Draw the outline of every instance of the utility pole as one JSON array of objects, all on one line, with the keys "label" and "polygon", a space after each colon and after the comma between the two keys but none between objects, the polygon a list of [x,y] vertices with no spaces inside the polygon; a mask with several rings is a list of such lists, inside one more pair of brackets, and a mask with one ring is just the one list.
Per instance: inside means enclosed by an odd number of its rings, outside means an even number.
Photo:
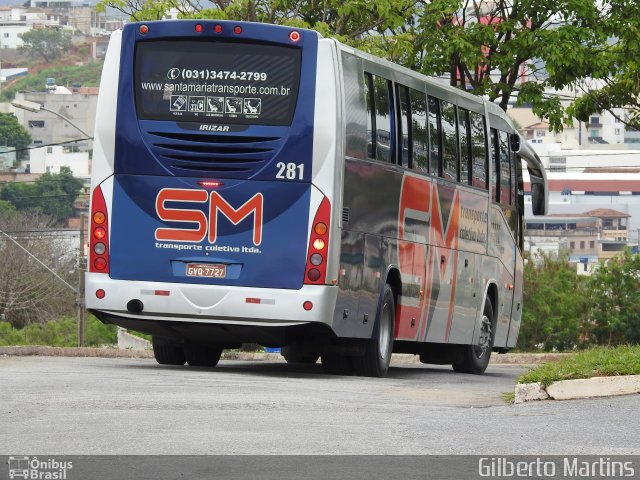
[{"label": "utility pole", "polygon": [[78,346],[83,348],[85,341],[85,322],[86,318],[85,303],[84,273],[86,268],[85,257],[85,216],[83,211],[80,216],[80,240],[78,260],[78,283],[79,281],[77,292],[78,324]]}]

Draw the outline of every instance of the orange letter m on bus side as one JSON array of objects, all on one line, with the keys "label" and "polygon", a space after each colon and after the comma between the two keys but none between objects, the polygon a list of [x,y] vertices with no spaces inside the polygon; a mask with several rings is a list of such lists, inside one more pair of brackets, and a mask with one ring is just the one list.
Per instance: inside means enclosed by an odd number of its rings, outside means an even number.
[{"label": "orange letter m on bus side", "polygon": [[253,232],[253,244],[256,246],[260,245],[262,240],[263,216],[263,195],[259,192],[237,209],[233,207],[223,198],[216,192],[211,192],[210,201],[209,224],[209,243],[215,243],[217,236],[217,226],[218,212],[224,215],[232,224],[237,225],[247,217],[252,214],[254,215]]}]

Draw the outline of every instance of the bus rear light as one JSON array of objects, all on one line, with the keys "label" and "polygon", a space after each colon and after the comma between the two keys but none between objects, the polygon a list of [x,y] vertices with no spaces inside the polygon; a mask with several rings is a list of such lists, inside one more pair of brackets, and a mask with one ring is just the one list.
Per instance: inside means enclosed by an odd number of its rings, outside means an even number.
[{"label": "bus rear light", "polygon": [[237,34],[241,34],[242,32],[242,27],[238,26],[235,26],[234,29],[234,33]]},{"label": "bus rear light", "polygon": [[310,301],[306,301],[303,303],[303,307],[306,311],[310,311],[313,307],[313,303]]},{"label": "bus rear light", "polygon": [[309,244],[306,271],[304,284],[324,284],[326,279],[327,263],[326,261],[328,248],[331,207],[329,200],[325,197],[320,204],[313,220]]},{"label": "bus rear light", "polygon": [[96,187],[92,194],[91,208],[90,243],[88,266],[89,272],[96,273],[109,273],[109,258],[108,217],[106,203],[100,187]]},{"label": "bus rear light", "polygon": [[289,36],[290,40],[294,42],[298,42],[299,41],[301,36],[299,32],[297,31],[292,31]]},{"label": "bus rear light", "polygon": [[221,33],[222,31],[222,26],[220,24],[216,24],[218,25],[215,25],[214,29],[215,33]]},{"label": "bus rear light", "polygon": [[204,187],[211,188],[219,187],[224,185],[224,183],[220,181],[199,181],[198,184]]},{"label": "bus rear light", "polygon": [[103,289],[100,289],[96,290],[95,294],[98,299],[103,299],[105,296],[105,291]]},{"label": "bus rear light", "polygon": [[327,227],[325,223],[319,222],[314,226],[314,230],[316,234],[321,235],[325,235],[327,231]]},{"label": "bus rear light", "polygon": [[105,229],[101,227],[98,227],[94,229],[93,234],[95,239],[101,240],[105,238],[106,234],[106,233]]},{"label": "bus rear light", "polygon": [[100,225],[104,223],[106,218],[104,213],[102,212],[95,212],[93,216],[93,220],[95,223]]},{"label": "bus rear light", "polygon": [[312,264],[315,266],[317,266],[321,264],[323,260],[323,257],[319,254],[316,253],[316,254],[311,255],[310,260],[311,264]]},{"label": "bus rear light", "polygon": [[201,33],[203,31],[203,27],[202,24],[196,24],[195,26],[195,30],[197,33]]},{"label": "bus rear light", "polygon": [[141,25],[139,28],[139,32],[142,34],[144,34],[148,33],[149,29],[147,25]]}]

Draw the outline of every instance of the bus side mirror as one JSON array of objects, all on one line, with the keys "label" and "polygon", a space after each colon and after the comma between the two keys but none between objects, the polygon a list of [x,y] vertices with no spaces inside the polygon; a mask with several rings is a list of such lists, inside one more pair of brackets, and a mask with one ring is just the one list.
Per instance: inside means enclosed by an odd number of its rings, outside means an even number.
[{"label": "bus side mirror", "polygon": [[546,206],[544,185],[540,183],[531,183],[532,193],[532,211],[534,215],[545,215]]},{"label": "bus side mirror", "polygon": [[517,134],[514,134],[510,135],[510,145],[511,151],[516,152],[516,153],[520,151],[520,146],[521,148],[520,141],[520,136]]},{"label": "bus side mirror", "polygon": [[523,215],[525,210],[524,196],[524,192],[520,189],[518,189],[517,194],[517,205],[519,210]]}]

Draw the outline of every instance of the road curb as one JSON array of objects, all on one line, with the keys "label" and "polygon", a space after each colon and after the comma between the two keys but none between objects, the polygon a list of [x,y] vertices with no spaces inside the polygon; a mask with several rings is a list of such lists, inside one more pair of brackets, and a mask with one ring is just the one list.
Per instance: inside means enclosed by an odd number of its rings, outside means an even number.
[{"label": "road curb", "polygon": [[596,377],[582,379],[566,380],[555,382],[546,387],[539,383],[517,384],[515,388],[515,403],[522,403],[531,401],[551,399],[556,400],[565,400],[616,396],[640,393],[640,375],[624,375],[626,376]]},{"label": "road curb", "polygon": [[[60,347],[38,346],[9,346],[0,348],[0,356],[27,356],[80,357],[125,358],[153,358],[152,350],[124,349],[105,347],[101,348],[93,347]],[[566,354],[549,354],[510,353],[498,355],[492,355],[491,365],[535,365],[557,360]],[[284,360],[279,353],[253,352],[246,352],[232,350],[223,352],[223,360],[269,361]],[[397,364],[420,364],[419,356],[410,354],[393,354],[392,363]]]}]

